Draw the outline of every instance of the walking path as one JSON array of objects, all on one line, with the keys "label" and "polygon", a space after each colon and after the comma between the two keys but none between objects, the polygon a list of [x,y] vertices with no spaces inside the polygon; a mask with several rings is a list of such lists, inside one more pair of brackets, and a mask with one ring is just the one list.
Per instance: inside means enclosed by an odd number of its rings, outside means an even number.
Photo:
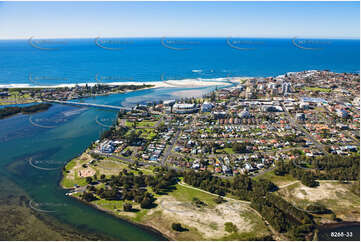
[{"label": "walking path", "polygon": [[[270,224],[267,220],[265,220],[263,216],[256,210],[250,206],[249,206],[249,210],[250,209],[258,215],[264,221],[266,225],[270,230],[277,240],[288,240],[285,236],[277,232]],[[203,192],[214,196],[219,196],[217,195],[201,189],[193,187],[194,186],[187,185],[183,182],[178,182],[178,184],[185,187]],[[223,196],[220,196],[223,198],[229,201],[239,202],[244,204],[249,205],[251,204],[251,202],[239,200]]]},{"label": "walking path", "polygon": [[327,150],[325,149],[324,145],[323,145],[319,142],[306,130],[299,124],[296,122],[288,111],[286,107],[285,107],[283,103],[282,102],[282,107],[286,114],[291,124],[298,129],[304,133],[320,150],[324,152],[324,154],[329,154]]}]

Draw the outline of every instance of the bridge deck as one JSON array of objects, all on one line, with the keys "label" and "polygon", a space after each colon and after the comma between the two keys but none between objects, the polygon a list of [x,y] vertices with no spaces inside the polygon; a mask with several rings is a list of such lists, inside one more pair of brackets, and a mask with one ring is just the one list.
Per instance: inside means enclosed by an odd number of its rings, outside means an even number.
[{"label": "bridge deck", "polygon": [[130,110],[130,108],[123,107],[119,106],[108,105],[102,104],[84,103],[68,101],[50,100],[46,100],[47,102],[51,102],[55,103],[64,104],[74,105],[81,106],[93,107],[102,108],[118,110]]}]

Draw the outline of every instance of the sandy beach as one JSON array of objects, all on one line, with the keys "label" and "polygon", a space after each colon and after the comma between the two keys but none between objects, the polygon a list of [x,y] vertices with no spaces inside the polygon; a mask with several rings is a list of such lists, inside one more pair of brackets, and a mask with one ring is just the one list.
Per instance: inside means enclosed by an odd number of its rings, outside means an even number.
[{"label": "sandy beach", "polygon": [[92,86],[99,84],[106,85],[153,85],[152,89],[153,88],[168,88],[172,87],[187,88],[192,88],[214,86],[221,86],[228,85],[231,83],[239,83],[241,80],[248,79],[251,77],[226,77],[228,78],[223,78],[203,79],[199,78],[195,79],[169,80],[162,81],[146,82],[120,82],[98,83],[97,82],[93,83],[63,84],[47,86],[36,85],[36,86],[25,83],[21,84],[6,84],[0,85],[0,88],[61,88],[66,87],[85,86],[85,85]]}]

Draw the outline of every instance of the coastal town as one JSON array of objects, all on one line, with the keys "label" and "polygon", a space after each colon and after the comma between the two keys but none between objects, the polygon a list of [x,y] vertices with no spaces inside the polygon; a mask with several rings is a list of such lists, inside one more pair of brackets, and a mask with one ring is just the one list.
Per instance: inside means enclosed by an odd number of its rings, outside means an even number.
[{"label": "coastal town", "polygon": [[[317,235],[315,224],[320,224],[332,221],[350,221],[359,220],[359,195],[353,193],[359,182],[360,78],[358,74],[311,70],[284,74],[274,77],[241,79],[233,86],[216,90],[201,97],[183,98],[179,100],[165,100],[155,103],[139,104],[128,110],[121,110],[116,119],[116,124],[107,131],[80,156],[69,162],[64,168],[62,186],[71,190],[68,195],[84,200],[97,208],[128,220],[154,228],[173,239],[197,240],[202,239],[244,240],[257,239],[309,239]],[[283,216],[293,216],[296,223],[284,228],[267,214],[257,196],[266,196],[270,203],[279,202],[272,208],[284,212]],[[346,204],[349,210],[346,214],[341,204]],[[241,212],[247,215],[235,216],[233,211]],[[288,213],[281,206],[290,207]],[[337,184],[327,180],[339,180]],[[329,199],[338,200],[331,204]],[[197,183],[198,177],[204,178]],[[253,188],[244,188],[245,184]],[[257,187],[263,187],[260,192]]]},{"label": "coastal town", "polygon": [[315,157],[328,154],[349,155],[359,151],[359,76],[355,74],[337,74],[325,71],[309,71],[301,73],[291,73],[273,78],[249,79],[236,86],[218,90],[201,98],[191,98],[181,102],[174,100],[166,100],[159,104],[138,105],[130,111],[125,111],[119,115],[119,124],[126,132],[118,140],[106,139],[97,142],[95,152],[106,155],[110,154],[145,164],[154,164],[199,170],[208,170],[213,173],[225,176],[232,176],[239,173],[256,174],[274,166],[275,161],[295,159],[300,156]]}]

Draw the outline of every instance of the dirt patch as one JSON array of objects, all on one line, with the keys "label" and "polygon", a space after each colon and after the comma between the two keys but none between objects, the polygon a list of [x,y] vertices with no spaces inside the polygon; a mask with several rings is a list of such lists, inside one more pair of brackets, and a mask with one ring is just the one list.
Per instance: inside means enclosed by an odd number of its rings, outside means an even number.
[{"label": "dirt patch", "polygon": [[120,162],[112,160],[102,160],[97,163],[97,164],[98,165],[93,167],[101,174],[108,175],[118,175],[120,171],[121,171],[124,169],[125,165]]},{"label": "dirt patch", "polygon": [[341,184],[337,184],[336,182],[332,183],[327,183],[321,182],[319,186],[314,188],[312,188],[305,186],[301,184],[292,191],[293,195],[297,198],[304,200],[308,200],[314,202],[325,199],[336,199],[339,197],[337,193],[346,193],[347,189]]},{"label": "dirt patch", "polygon": [[[284,198],[294,205],[299,208],[304,209],[310,204],[317,202],[322,204],[335,213],[337,217],[345,221],[359,221],[360,217],[360,200],[358,196],[354,194],[350,191],[351,184],[342,184],[337,181],[320,181],[320,185],[318,187],[312,188],[305,186],[300,183],[294,184],[279,190],[278,193]],[[330,216],[323,216],[322,219],[328,221],[330,218]]]},{"label": "dirt patch", "polygon": [[79,171],[79,177],[90,177],[94,175],[95,175],[96,171],[94,169],[90,168],[85,168],[80,170]]},{"label": "dirt patch", "polygon": [[253,222],[240,214],[253,213],[247,204],[234,201],[230,201],[222,204],[217,205],[213,208],[202,207],[200,208],[195,206],[191,203],[178,201],[173,197],[169,196],[163,196],[158,199],[158,207],[149,213],[149,215],[161,211],[162,217],[169,221],[179,222],[187,227],[194,228],[201,234],[204,239],[212,240],[229,235],[229,233],[224,230],[224,224],[227,222],[231,222],[237,226],[239,233],[248,232],[252,231],[254,226]]}]

